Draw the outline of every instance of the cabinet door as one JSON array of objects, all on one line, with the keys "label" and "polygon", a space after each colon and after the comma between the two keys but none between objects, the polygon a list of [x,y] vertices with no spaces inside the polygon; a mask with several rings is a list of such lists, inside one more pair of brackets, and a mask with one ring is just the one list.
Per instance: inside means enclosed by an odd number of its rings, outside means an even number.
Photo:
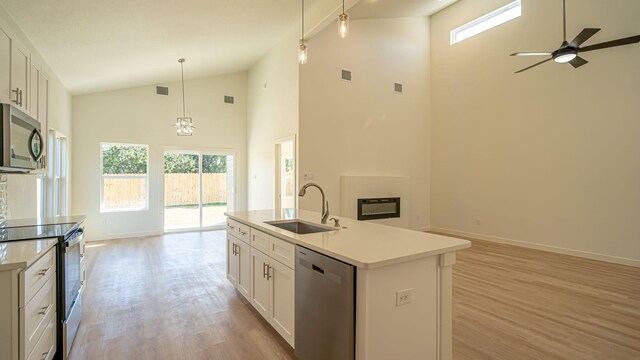
[{"label": "cabinet door", "polygon": [[235,254],[235,250],[236,245],[232,237],[228,235],[227,240],[227,277],[230,282],[235,286],[237,284],[238,272],[238,258]]},{"label": "cabinet door", "polygon": [[[24,112],[29,113],[29,106],[28,102],[29,92],[28,93],[30,63],[29,65],[30,56],[28,50],[21,44],[14,39],[12,40],[11,63],[11,87],[13,104],[23,110]],[[12,91],[18,91],[17,98],[15,92]]]},{"label": "cabinet door", "polygon": [[49,92],[49,76],[46,72],[41,69],[39,82],[38,111],[39,120],[41,124],[41,130],[43,142],[43,146],[44,166],[46,168],[48,164],[48,161],[46,161],[46,157],[51,156],[48,154],[48,142],[49,138],[48,133],[48,126]]},{"label": "cabinet door", "polygon": [[[30,65],[30,75],[29,98],[30,110],[30,114],[34,119],[39,120],[39,88],[40,70],[41,66],[32,57]],[[44,138],[44,132],[43,135]]]},{"label": "cabinet door", "polygon": [[294,327],[295,305],[295,276],[293,270],[277,261],[270,261],[271,284],[270,295],[271,308],[269,314],[269,322],[284,339],[292,346],[294,346]]},{"label": "cabinet door", "polygon": [[251,298],[251,302],[258,312],[267,320],[269,319],[270,282],[267,276],[267,267],[269,263],[269,260],[267,256],[261,252],[251,247],[251,271],[252,275],[250,296]]},{"label": "cabinet door", "polygon": [[268,253],[269,249],[270,236],[263,232],[250,228],[250,236],[251,234],[250,240],[251,246],[261,251],[266,254]]},{"label": "cabinet door", "polygon": [[11,38],[4,30],[0,28],[0,102],[7,103],[11,103],[11,99],[13,99],[11,91]]},{"label": "cabinet door", "polygon": [[236,287],[241,294],[248,300],[250,300],[251,278],[251,247],[247,244],[240,240],[237,244],[236,249],[238,261],[238,269],[237,282]]}]

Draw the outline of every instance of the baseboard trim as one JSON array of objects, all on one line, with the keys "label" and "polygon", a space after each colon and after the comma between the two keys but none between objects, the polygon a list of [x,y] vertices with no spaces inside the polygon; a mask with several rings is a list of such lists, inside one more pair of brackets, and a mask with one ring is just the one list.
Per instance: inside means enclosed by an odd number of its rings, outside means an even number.
[{"label": "baseboard trim", "polygon": [[87,242],[96,241],[110,240],[141,237],[158,236],[163,234],[164,232],[152,231],[150,232],[126,233],[111,234],[99,235],[96,236],[92,235],[87,237]]},{"label": "baseboard trim", "polygon": [[412,230],[422,232],[426,232],[430,230],[430,228],[428,227],[421,227],[417,228],[412,228]]},{"label": "baseboard trim", "polygon": [[579,257],[634,267],[640,267],[640,260],[632,259],[582,251],[547,245],[533,243],[510,239],[481,234],[435,227],[430,227],[428,231],[431,231],[456,236],[468,237],[469,238],[494,242],[523,247]]}]

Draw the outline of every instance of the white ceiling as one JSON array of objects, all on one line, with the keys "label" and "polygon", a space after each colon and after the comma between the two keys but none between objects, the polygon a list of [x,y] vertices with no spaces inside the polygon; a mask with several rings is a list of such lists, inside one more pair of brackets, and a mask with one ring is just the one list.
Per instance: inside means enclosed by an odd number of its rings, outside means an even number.
[{"label": "white ceiling", "polygon": [[[193,78],[246,71],[290,31],[300,26],[300,0],[52,0],[0,0],[2,5],[14,19],[69,91],[74,95],[114,89],[176,81],[180,78],[178,58],[185,57],[185,78]],[[401,17],[429,15],[457,0],[347,0],[349,12],[353,19]],[[305,0],[308,21],[314,26],[321,27],[334,20],[333,13],[341,6],[341,0]]]}]

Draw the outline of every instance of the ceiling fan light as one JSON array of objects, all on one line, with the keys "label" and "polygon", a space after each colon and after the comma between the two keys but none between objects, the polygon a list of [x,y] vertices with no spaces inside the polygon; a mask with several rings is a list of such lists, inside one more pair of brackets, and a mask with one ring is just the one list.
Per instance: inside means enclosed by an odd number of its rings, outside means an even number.
[{"label": "ceiling fan light", "polygon": [[571,61],[576,58],[577,54],[578,53],[573,52],[570,52],[566,53],[560,54],[554,57],[553,60],[557,63],[566,63]]}]

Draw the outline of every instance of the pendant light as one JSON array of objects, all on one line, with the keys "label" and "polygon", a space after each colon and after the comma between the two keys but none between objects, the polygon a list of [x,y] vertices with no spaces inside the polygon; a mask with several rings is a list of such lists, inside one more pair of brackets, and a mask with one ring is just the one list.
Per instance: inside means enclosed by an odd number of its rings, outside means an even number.
[{"label": "pendant light", "polygon": [[302,0],[302,19],[301,34],[301,38],[299,42],[298,51],[298,63],[302,65],[307,63],[308,57],[308,52],[307,47],[304,41],[304,0]]},{"label": "pendant light", "polygon": [[346,38],[349,32],[349,18],[348,14],[345,13],[345,1],[343,0],[342,3],[342,14],[340,14],[338,19],[339,21],[339,36],[342,38]]},{"label": "pendant light", "polygon": [[182,95],[182,108],[183,112],[182,117],[177,117],[176,124],[173,126],[176,127],[177,135],[180,136],[191,136],[195,128],[191,117],[186,117],[185,112],[185,103],[184,80],[184,65],[185,59],[181,57],[178,61],[181,66],[181,73]]}]

